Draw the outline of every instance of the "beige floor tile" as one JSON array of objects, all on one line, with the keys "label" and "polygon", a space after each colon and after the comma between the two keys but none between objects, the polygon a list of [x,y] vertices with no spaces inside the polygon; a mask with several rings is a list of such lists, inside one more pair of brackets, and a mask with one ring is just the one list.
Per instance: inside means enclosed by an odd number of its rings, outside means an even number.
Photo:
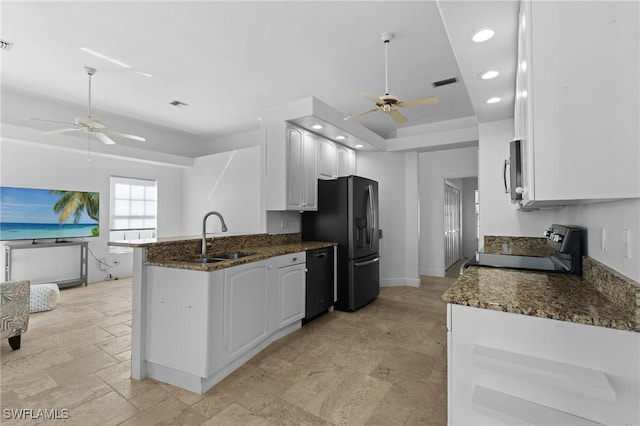
[{"label": "beige floor tile", "polygon": [[130,379],[131,370],[129,361],[123,361],[99,371],[95,374],[99,377],[113,389],[126,399],[130,399],[147,391],[155,387],[159,386],[159,383],[151,379],[137,380]]},{"label": "beige floor tile", "polygon": [[312,425],[331,425],[327,421],[306,411],[301,408],[286,401],[278,398],[257,414],[260,416],[275,424],[283,426]]},{"label": "beige floor tile", "polygon": [[63,363],[57,364],[44,370],[56,383],[61,384],[71,383],[88,375],[95,373],[108,367],[117,364],[117,360],[108,354],[96,348],[94,351],[77,358],[72,359]]},{"label": "beige floor tile", "polygon": [[246,426],[274,426],[278,423],[273,423],[266,419],[257,415],[253,414],[248,410],[240,405],[234,403],[215,416],[213,417],[203,424],[203,426],[237,426],[241,425]]},{"label": "beige floor tile", "polygon": [[333,385],[326,388],[305,404],[303,408],[315,415],[322,418],[335,425],[347,425],[364,424],[374,411],[391,387],[390,383],[353,371],[345,370]]},{"label": "beige floor tile", "polygon": [[112,391],[112,389],[95,375],[87,375],[72,383],[57,386],[26,398],[21,402],[24,407],[38,409],[61,409],[66,408],[70,410],[77,406],[91,401]]},{"label": "beige floor tile", "polygon": [[69,419],[60,422],[64,424],[84,426],[89,425],[99,425],[104,426],[117,425],[138,414],[140,412],[117,393],[113,391],[71,409],[69,409]]},{"label": "beige floor tile", "polygon": [[[62,290],[62,300],[54,310],[31,315],[30,330],[23,336],[22,349],[12,352],[5,339],[1,344],[1,390],[2,408],[69,409],[72,418],[55,424],[115,424],[138,425],[164,424],[187,425],[319,425],[359,424],[382,425],[409,424],[446,424],[446,305],[439,299],[454,280],[450,278],[422,277],[420,288],[404,287],[382,288],[379,299],[353,313],[334,311],[317,318],[290,335],[273,343],[202,396],[149,378],[140,381],[130,379],[131,279],[124,279],[91,284]],[[2,424],[32,424],[36,421],[2,419]]]}]

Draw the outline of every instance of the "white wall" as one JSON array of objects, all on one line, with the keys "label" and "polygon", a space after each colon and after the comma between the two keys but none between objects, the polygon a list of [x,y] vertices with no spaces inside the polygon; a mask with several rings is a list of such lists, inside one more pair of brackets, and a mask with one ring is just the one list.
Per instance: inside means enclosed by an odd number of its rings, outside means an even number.
[{"label": "white wall", "polygon": [[[105,280],[110,272],[115,277],[130,276],[132,272],[132,255],[108,255],[109,215],[109,179],[111,175],[152,179],[158,179],[158,236],[172,236],[181,234],[182,212],[182,167],[153,164],[114,158],[93,154],[90,161],[87,160],[87,152],[60,148],[3,138],[0,142],[1,185],[10,186],[89,191],[100,193],[100,237],[87,239],[90,249],[97,258],[106,258],[109,264],[116,260],[121,263],[107,272],[100,271],[98,262],[90,255],[88,272],[89,282]],[[72,278],[78,275],[79,261],[75,254],[69,252],[72,248],[56,249],[21,250],[12,264],[15,273],[12,278],[22,278],[40,282],[50,279]]]},{"label": "white wall", "polygon": [[[194,159],[193,167],[184,171],[183,190],[183,201],[182,232],[186,235],[200,235],[202,231],[202,219],[207,211],[217,211],[223,216],[228,229],[228,235],[235,234],[259,233],[261,212],[260,207],[261,186],[260,157],[260,146],[209,155]],[[211,217],[207,223],[208,232],[216,234],[221,233],[220,222],[217,218]]]},{"label": "white wall", "polygon": [[[615,202],[570,206],[560,210],[558,224],[575,225],[587,228],[588,242],[588,255],[593,258],[607,265],[617,271],[635,280],[640,282],[640,200],[636,199]],[[605,227],[605,251],[601,249],[600,227]],[[625,235],[626,228],[630,231],[630,238],[628,244],[630,248],[630,257],[627,257],[627,247]]]},{"label": "white wall", "polygon": [[473,177],[478,176],[478,147],[419,153],[420,228],[420,254],[419,267],[420,275],[439,276],[444,276],[445,272],[444,247],[444,180],[449,179]]},{"label": "white wall", "polygon": [[417,242],[418,238],[417,203],[417,168],[416,153],[363,152],[357,153],[357,175],[379,181],[379,207],[380,213],[379,226],[383,231],[383,237],[380,241],[380,281],[382,286],[408,285],[419,286],[419,279],[417,267]]},{"label": "white wall", "polygon": [[480,212],[480,244],[482,248],[484,235],[527,236],[539,237],[548,226],[557,222],[559,210],[544,210],[532,212],[524,212],[518,209],[516,205],[511,204],[510,196],[504,192],[503,173],[503,161],[509,157],[509,142],[513,139],[514,129],[513,119],[479,124],[479,130],[478,177]]}]

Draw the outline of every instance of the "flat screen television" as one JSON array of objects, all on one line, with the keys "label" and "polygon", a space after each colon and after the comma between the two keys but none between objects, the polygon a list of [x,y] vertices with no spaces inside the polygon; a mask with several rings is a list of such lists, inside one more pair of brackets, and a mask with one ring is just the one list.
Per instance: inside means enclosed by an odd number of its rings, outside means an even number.
[{"label": "flat screen television", "polygon": [[0,241],[17,240],[60,239],[80,237],[99,237],[99,192],[91,192],[48,189],[12,187],[0,186]]}]

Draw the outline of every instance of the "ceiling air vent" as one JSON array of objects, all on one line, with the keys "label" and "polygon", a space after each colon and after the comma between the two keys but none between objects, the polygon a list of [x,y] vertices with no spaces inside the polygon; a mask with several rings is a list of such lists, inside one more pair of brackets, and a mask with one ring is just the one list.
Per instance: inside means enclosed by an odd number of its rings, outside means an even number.
[{"label": "ceiling air vent", "polygon": [[0,49],[3,50],[9,51],[13,47],[13,43],[10,42],[5,40],[0,40]]},{"label": "ceiling air vent", "polygon": [[453,78],[450,78],[434,82],[432,84],[433,87],[439,87],[452,84],[457,82],[458,81],[456,77],[451,77]]},{"label": "ceiling air vent", "polygon": [[173,100],[175,101],[170,102],[170,106],[171,105],[178,107],[183,107],[189,105],[185,103],[177,100]]}]

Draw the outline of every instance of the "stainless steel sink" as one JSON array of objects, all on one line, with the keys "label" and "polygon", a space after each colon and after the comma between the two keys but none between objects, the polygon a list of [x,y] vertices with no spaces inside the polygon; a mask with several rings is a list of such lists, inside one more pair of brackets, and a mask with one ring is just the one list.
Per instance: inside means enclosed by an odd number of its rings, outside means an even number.
[{"label": "stainless steel sink", "polygon": [[256,253],[236,252],[230,252],[232,253],[228,253],[216,255],[212,258],[217,259],[226,260],[237,259],[253,255]]},{"label": "stainless steel sink", "polygon": [[205,258],[197,257],[199,258],[195,258],[188,260],[188,262],[199,263],[212,263],[221,262],[227,259],[215,258]]},{"label": "stainless steel sink", "polygon": [[218,254],[211,257],[199,257],[188,260],[189,262],[198,263],[214,263],[238,259],[249,256],[253,255],[256,253],[236,252]]}]

